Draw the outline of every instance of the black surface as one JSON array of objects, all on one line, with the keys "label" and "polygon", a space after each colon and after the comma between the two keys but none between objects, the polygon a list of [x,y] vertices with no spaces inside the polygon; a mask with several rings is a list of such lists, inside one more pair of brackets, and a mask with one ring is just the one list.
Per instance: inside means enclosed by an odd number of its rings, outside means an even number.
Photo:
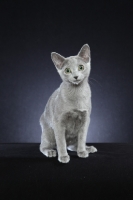
[{"label": "black surface", "polygon": [[76,55],[84,44],[88,43],[90,46],[92,59],[91,60],[92,68],[89,81],[92,89],[92,107],[91,123],[87,142],[133,142],[133,92],[132,88],[133,84],[133,27],[133,0],[114,0],[110,1],[100,0],[88,0],[84,1],[66,0],[39,0],[22,0],[1,0],[0,3],[0,114],[0,143],[40,142],[41,132],[39,124],[39,119],[43,111],[47,101],[52,92],[60,85],[61,80],[51,60],[51,52],[56,52],[61,54],[65,57]]},{"label": "black surface", "polygon": [[90,144],[95,146],[98,150],[98,152],[94,154],[90,154],[88,158],[84,159],[77,157],[76,153],[70,151],[71,161],[67,164],[58,163],[57,158],[47,158],[39,152],[39,144],[0,144],[0,199],[2,200],[8,197],[8,199],[50,199],[58,197],[58,199],[75,199],[78,197],[81,199],[118,199],[120,198],[124,200],[132,199],[133,197],[132,182],[133,184],[133,144],[125,144],[98,143],[94,144]]}]

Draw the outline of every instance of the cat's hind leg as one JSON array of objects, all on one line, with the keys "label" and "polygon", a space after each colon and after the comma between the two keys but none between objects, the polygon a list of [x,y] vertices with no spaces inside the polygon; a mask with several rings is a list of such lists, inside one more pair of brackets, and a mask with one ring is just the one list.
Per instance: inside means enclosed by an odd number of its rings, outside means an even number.
[{"label": "cat's hind leg", "polygon": [[55,151],[56,145],[56,143],[53,129],[51,127],[50,128],[48,124],[43,122],[42,124],[41,122],[42,132],[41,139],[40,150],[45,156],[50,157],[56,157],[57,153],[56,149]]},{"label": "cat's hind leg", "polygon": [[50,157],[56,157],[57,153],[57,151],[55,149],[55,144],[49,143],[45,141],[46,142],[41,143],[40,146],[40,150],[45,156]]},{"label": "cat's hind leg", "polygon": [[[92,153],[97,152],[97,149],[93,146],[87,146],[86,144],[86,150],[88,153]],[[73,151],[77,151],[77,143],[70,145],[67,147],[68,150]]]},{"label": "cat's hind leg", "polygon": [[87,146],[86,144],[86,151],[87,149],[88,153],[92,153],[97,152],[97,149],[93,146]]}]

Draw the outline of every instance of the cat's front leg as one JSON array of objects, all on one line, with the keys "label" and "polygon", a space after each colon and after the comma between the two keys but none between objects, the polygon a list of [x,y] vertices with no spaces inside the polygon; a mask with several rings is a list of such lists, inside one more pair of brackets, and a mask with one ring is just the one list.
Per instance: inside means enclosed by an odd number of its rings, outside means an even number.
[{"label": "cat's front leg", "polygon": [[58,122],[57,124],[56,122],[54,129],[56,142],[57,146],[58,156],[58,160],[63,163],[68,163],[70,160],[70,158],[67,152],[67,148],[65,136],[65,128],[61,125],[62,124]]},{"label": "cat's front leg", "polygon": [[86,148],[86,139],[89,125],[90,121],[90,116],[89,118],[88,114],[86,114],[85,120],[78,134],[78,142],[77,149],[77,153],[79,157],[85,158],[89,156],[89,153]]}]

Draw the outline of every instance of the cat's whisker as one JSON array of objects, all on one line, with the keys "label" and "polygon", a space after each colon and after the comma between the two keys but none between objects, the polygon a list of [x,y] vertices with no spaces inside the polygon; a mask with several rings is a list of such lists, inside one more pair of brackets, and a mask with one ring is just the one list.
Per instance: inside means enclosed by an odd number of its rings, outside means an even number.
[{"label": "cat's whisker", "polygon": [[95,82],[99,84],[100,87],[102,87],[102,86],[98,81],[93,78],[89,78],[91,79],[95,81]]},{"label": "cat's whisker", "polygon": [[92,83],[89,79],[89,84],[92,84],[93,86],[93,81]]}]

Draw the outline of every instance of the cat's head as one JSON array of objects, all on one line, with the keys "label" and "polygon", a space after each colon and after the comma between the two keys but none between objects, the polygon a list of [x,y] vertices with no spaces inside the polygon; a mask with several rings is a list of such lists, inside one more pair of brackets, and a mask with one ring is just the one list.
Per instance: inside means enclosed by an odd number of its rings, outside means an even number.
[{"label": "cat's head", "polygon": [[90,49],[88,44],[85,44],[80,50],[78,54],[75,56],[71,56],[66,58],[55,52],[52,52],[51,55],[52,60],[55,66],[63,81],[66,81],[76,85],[80,84],[86,77],[87,79],[90,73],[90,59],[91,61],[90,54]]}]

